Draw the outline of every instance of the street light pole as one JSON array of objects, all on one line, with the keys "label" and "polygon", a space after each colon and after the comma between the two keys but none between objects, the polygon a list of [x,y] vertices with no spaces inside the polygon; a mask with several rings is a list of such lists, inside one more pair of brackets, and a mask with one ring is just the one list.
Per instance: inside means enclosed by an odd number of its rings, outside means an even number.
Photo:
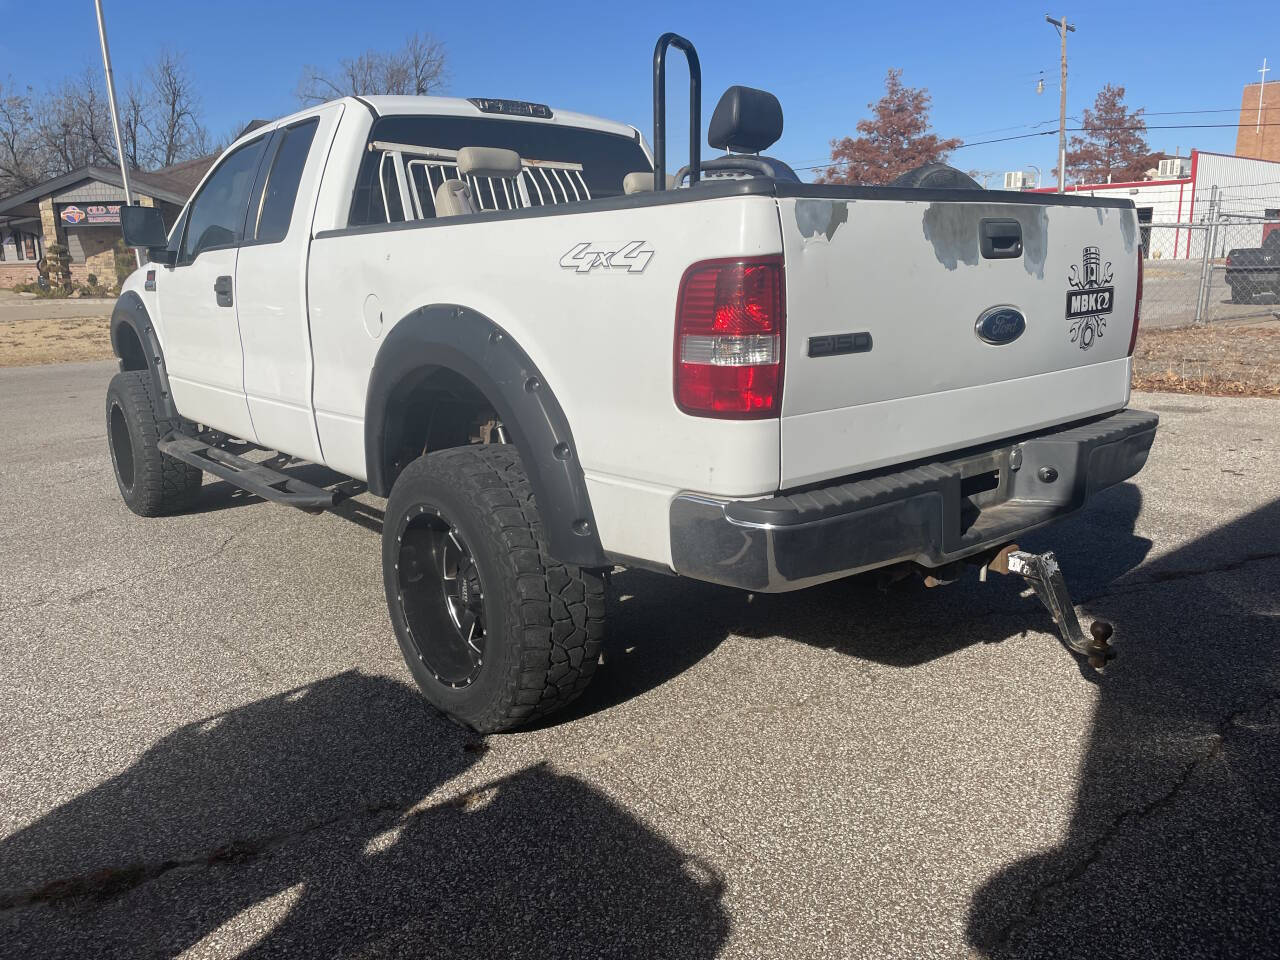
[{"label": "street light pole", "polygon": [[1045,20],[1057,28],[1061,38],[1060,110],[1058,161],[1058,193],[1063,193],[1065,185],[1065,164],[1066,142],[1065,132],[1067,93],[1067,33],[1076,31],[1076,27],[1068,22],[1065,15],[1059,20],[1046,14]]},{"label": "street light pole", "polygon": [[[118,114],[113,74],[101,0],[95,0],[96,13],[105,73],[106,89],[121,173],[126,205],[132,205],[133,199],[127,163],[123,147],[121,129]],[[135,258],[139,267],[142,265],[141,254],[135,250]]]}]

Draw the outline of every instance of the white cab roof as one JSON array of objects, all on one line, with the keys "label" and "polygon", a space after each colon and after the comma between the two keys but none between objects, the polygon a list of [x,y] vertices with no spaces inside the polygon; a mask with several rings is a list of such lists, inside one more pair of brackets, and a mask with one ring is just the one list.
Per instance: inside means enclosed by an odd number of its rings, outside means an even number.
[{"label": "white cab roof", "polygon": [[380,116],[393,115],[443,115],[486,116],[537,123],[553,124],[598,130],[633,138],[637,131],[629,125],[606,119],[551,107],[552,116],[550,120],[532,117],[484,112],[466,99],[447,97],[421,96],[371,96],[360,99],[370,104]]}]

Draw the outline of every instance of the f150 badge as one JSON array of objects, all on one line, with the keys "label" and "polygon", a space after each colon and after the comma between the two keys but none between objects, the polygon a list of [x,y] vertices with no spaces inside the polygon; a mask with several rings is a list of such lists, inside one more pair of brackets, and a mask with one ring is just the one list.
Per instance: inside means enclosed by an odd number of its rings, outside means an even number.
[{"label": "f150 badge", "polygon": [[1070,324],[1069,330],[1070,340],[1084,350],[1088,350],[1097,338],[1101,338],[1105,332],[1107,315],[1112,312],[1114,301],[1113,273],[1111,261],[1103,262],[1099,247],[1087,246],[1082,251],[1082,264],[1071,266],[1066,304],[1066,318]]},{"label": "f150 badge", "polygon": [[613,242],[583,242],[575,245],[561,257],[559,263],[562,268],[574,270],[579,273],[587,273],[598,268],[604,270],[624,270],[631,273],[643,273],[655,251],[645,246],[645,241]]}]

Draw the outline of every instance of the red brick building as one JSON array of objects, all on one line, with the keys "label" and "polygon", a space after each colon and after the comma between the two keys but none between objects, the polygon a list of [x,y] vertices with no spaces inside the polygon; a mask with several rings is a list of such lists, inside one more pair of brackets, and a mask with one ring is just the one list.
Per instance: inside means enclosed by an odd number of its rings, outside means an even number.
[{"label": "red brick building", "polygon": [[1280,80],[1266,83],[1255,83],[1244,86],[1235,153],[1239,156],[1275,161],[1280,161]]}]

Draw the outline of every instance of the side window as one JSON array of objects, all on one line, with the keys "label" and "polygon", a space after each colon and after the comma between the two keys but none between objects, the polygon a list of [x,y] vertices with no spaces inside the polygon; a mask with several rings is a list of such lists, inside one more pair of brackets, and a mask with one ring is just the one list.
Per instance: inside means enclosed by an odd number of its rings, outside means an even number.
[{"label": "side window", "polygon": [[280,133],[281,138],[269,171],[257,219],[256,228],[249,232],[259,242],[278,242],[286,237],[292,217],[296,198],[305,163],[318,126],[318,118],[314,118],[290,127]]},{"label": "side window", "polygon": [[194,260],[202,250],[239,243],[241,239],[250,192],[266,138],[260,138],[238,148],[222,160],[192,203],[188,212],[186,228],[179,251],[178,264],[186,264]]}]

